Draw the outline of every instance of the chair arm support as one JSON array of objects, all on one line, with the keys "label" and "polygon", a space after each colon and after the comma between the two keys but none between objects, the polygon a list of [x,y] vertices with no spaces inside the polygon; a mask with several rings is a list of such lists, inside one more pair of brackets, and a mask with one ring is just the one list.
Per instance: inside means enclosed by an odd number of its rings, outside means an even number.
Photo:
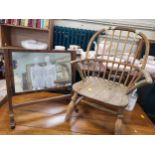
[{"label": "chair arm support", "polygon": [[140,81],[136,83],[131,87],[127,90],[127,94],[131,93],[134,89],[139,88],[146,85],[151,84],[152,84],[153,81],[149,72],[145,70],[142,70],[141,72],[145,79],[141,80]]},{"label": "chair arm support", "polygon": [[79,64],[77,64],[83,61],[86,61],[81,59],[80,59],[78,60],[74,60],[70,62],[72,66],[73,65],[76,65],[76,68],[79,73],[82,80],[86,79],[85,78],[81,68]]},{"label": "chair arm support", "polygon": [[82,80],[86,79],[85,78],[81,68],[79,64],[77,64],[77,70],[79,73]]}]

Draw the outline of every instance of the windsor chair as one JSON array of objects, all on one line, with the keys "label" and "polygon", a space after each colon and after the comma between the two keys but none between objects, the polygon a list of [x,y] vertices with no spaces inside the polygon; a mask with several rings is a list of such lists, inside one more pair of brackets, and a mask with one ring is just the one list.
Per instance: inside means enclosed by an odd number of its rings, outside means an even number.
[{"label": "windsor chair", "polygon": [[[139,33],[135,30],[130,28],[124,27],[117,27],[113,28],[103,29],[94,34],[90,40],[87,47],[85,59],[76,60],[71,62],[72,64],[76,64],[77,70],[79,71],[82,81],[73,84],[73,95],[69,104],[66,115],[65,120],[69,121],[72,113],[76,108],[77,104],[81,101],[85,103],[89,104],[99,109],[116,115],[116,120],[115,124],[114,129],[115,134],[121,134],[121,131],[123,123],[123,112],[126,106],[128,105],[129,95],[132,91],[147,84],[151,84],[152,82],[151,76],[149,74],[145,69],[145,67],[150,48],[148,39],[143,33]],[[145,47],[144,60],[140,66],[137,65],[137,59],[140,59],[142,52],[142,47]],[[91,50],[95,41],[96,43],[94,54],[92,57]],[[91,103],[89,101],[84,99],[91,99]],[[95,102],[94,104],[92,100]]]}]

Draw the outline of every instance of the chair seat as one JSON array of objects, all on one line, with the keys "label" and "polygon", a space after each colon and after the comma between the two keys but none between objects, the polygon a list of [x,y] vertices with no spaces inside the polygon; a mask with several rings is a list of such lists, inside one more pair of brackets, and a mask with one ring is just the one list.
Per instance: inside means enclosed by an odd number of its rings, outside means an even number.
[{"label": "chair seat", "polygon": [[73,90],[79,94],[83,96],[87,97],[91,99],[94,99],[101,102],[115,106],[121,106],[123,107],[127,105],[128,103],[128,95],[126,95],[127,87],[121,84],[113,82],[114,81],[109,81],[105,79],[94,77],[88,77],[83,81],[78,82],[73,85]]}]

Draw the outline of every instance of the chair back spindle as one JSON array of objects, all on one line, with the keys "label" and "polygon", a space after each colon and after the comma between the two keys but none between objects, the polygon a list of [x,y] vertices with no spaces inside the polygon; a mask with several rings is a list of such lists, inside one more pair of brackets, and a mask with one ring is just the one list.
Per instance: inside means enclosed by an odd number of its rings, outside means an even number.
[{"label": "chair back spindle", "polygon": [[[125,86],[129,87],[133,84],[132,83],[139,80],[140,76],[138,71],[137,68],[140,67],[139,69],[144,69],[149,52],[149,43],[145,35],[141,33],[137,33],[134,29],[123,27],[117,27],[113,28],[103,29],[95,33],[90,40],[87,47],[85,59],[81,60],[82,71],[83,75],[84,78],[95,77],[101,78],[112,81],[112,82],[125,85]],[[141,55],[142,49],[142,45],[145,45],[145,50],[144,61],[143,61],[141,66],[137,66],[137,61],[136,59]],[[92,54],[91,48],[94,44],[95,41],[97,46],[93,49],[95,49]]]}]

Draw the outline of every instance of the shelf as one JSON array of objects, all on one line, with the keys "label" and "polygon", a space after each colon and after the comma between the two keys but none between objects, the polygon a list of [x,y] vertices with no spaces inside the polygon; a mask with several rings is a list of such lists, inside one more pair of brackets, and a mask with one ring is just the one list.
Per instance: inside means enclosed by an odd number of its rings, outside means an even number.
[{"label": "shelf", "polygon": [[36,51],[33,49],[26,49],[22,47],[16,46],[7,46],[3,47],[0,47],[0,49],[5,50],[5,49],[8,50],[6,49],[11,50],[19,50],[17,51],[21,50],[24,51],[25,50]]},{"label": "shelf", "polygon": [[4,47],[0,47],[0,50],[11,50],[24,51],[39,51],[43,52],[41,51],[48,52],[50,51],[48,49],[44,50],[40,49],[42,50],[38,49],[27,49],[22,47],[16,46],[6,46]]},{"label": "shelf", "polygon": [[6,46],[4,47],[0,47],[0,50],[8,49],[12,49],[15,50],[13,49],[17,50],[15,49],[19,50],[23,50],[25,48],[14,46]]},{"label": "shelf", "polygon": [[48,32],[50,30],[48,29],[36,28],[23,26],[16,25],[6,24],[2,24],[2,26],[6,26],[16,28],[27,29],[32,30],[41,31]]}]

